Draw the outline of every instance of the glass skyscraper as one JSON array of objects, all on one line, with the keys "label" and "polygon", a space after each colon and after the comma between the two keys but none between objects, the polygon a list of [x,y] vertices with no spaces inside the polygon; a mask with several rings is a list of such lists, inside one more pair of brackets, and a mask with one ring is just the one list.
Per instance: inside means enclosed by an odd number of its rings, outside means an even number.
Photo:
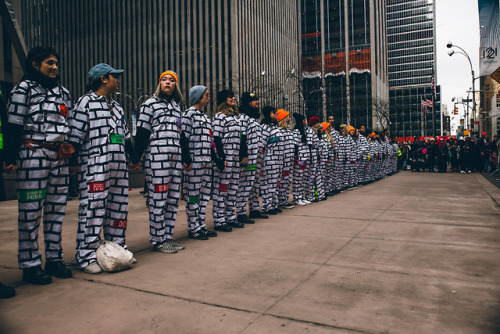
[{"label": "glass skyscraper", "polygon": [[388,67],[389,74],[390,116],[392,135],[405,136],[439,135],[441,126],[440,115],[440,88],[436,86],[436,92],[434,104],[434,115],[429,107],[424,111],[421,100],[432,100],[432,81],[436,76],[435,15],[435,5],[434,0],[387,0]]},{"label": "glass skyscraper", "polygon": [[336,119],[336,123],[347,123],[350,112],[350,124],[365,123],[368,127],[381,129],[386,126],[384,120],[380,118],[376,109],[377,101],[388,101],[387,51],[386,26],[386,0],[301,0],[302,24],[302,55],[303,93],[306,103],[307,116],[317,115],[323,118],[323,102],[327,115],[333,115]]}]

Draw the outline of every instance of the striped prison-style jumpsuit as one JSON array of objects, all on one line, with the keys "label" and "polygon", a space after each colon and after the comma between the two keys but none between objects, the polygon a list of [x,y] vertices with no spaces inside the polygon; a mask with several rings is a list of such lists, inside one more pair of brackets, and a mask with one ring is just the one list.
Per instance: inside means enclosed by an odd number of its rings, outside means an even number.
[{"label": "striped prison-style jumpsuit", "polygon": [[369,168],[368,166],[367,180],[370,182],[375,180],[376,160],[376,147],[375,140],[371,138],[370,138],[368,142],[369,152],[368,150],[371,159],[370,159],[368,163]]},{"label": "striped prison-style jumpsuit", "polygon": [[188,230],[195,233],[201,229],[206,229],[205,221],[206,213],[206,208],[211,197],[212,175],[212,159],[211,155],[212,145],[212,130],[210,120],[204,112],[191,107],[182,115],[182,130],[188,140],[189,151],[192,162],[192,170],[184,172],[184,180],[183,186],[187,218]]},{"label": "striped prison-style jumpsuit", "polygon": [[368,182],[368,162],[367,157],[369,149],[368,144],[367,138],[365,136],[360,133],[358,140],[358,146],[360,150],[360,156],[359,177],[359,182]]},{"label": "striped prison-style jumpsuit", "polygon": [[125,242],[128,208],[128,178],[127,159],[125,151],[125,142],[132,139],[126,125],[122,107],[114,100],[92,92],[81,97],[75,106],[73,116],[70,120],[70,126],[71,130],[70,141],[81,146],[78,158],[79,171],[77,175],[80,201],[79,212],[79,221],[76,242],[76,259],[81,269],[96,261],[96,250],[100,241],[101,228],[105,239],[126,247]]},{"label": "striped prison-style jumpsuit", "polygon": [[279,182],[283,167],[283,144],[281,136],[282,134],[280,128],[273,124],[263,124],[263,135],[267,143],[265,150],[263,166],[263,174],[261,187],[262,203],[262,210],[265,212],[272,210],[277,209],[278,205],[278,201],[277,201]]},{"label": "striped prison-style jumpsuit", "polygon": [[219,226],[236,221],[235,211],[236,199],[239,183],[239,168],[240,130],[239,117],[235,114],[229,114],[217,113],[212,123],[213,135],[214,138],[220,138],[222,141],[224,153],[226,157],[227,165],[222,172],[216,165],[214,168],[213,214],[214,225]]},{"label": "striped prison-style jumpsuit", "polygon": [[[19,268],[24,269],[41,265],[41,254],[38,243],[38,230],[43,209],[43,224],[45,247],[46,261],[62,261],[63,255],[61,244],[61,230],[65,213],[68,189],[69,175],[67,160],[59,160],[57,150],[46,148],[39,145],[32,144],[32,151],[22,143],[20,148],[17,174],[19,250],[18,257]],[[68,90],[60,86],[49,89],[32,80],[25,80],[13,89],[8,109],[8,122],[23,127],[23,131],[21,137],[23,141],[30,140],[51,144],[56,144],[66,141],[69,130],[67,118],[71,108],[71,101]]]},{"label": "striped prison-style jumpsuit", "polygon": [[260,193],[263,175],[263,170],[264,154],[266,142],[264,137],[263,126],[257,122],[255,123],[259,126],[255,129],[258,130],[259,142],[258,140],[257,160],[256,167],[255,176],[248,202],[249,202],[249,211],[259,211],[260,207],[259,197]]},{"label": "striped prison-style jumpsuit", "polygon": [[384,156],[383,158],[384,153],[383,146],[380,140],[376,140],[375,142],[376,152],[378,156],[378,158],[376,164],[376,170],[375,175],[376,179],[379,179],[383,177],[383,164]]},{"label": "striped prison-style jumpsuit", "polygon": [[334,185],[334,190],[339,191],[343,188],[343,183],[342,185],[344,175],[345,157],[345,151],[344,153],[345,147],[344,138],[337,130],[332,130],[332,136],[334,140],[335,144],[334,177],[333,183]]},{"label": "striped prison-style jumpsuit", "polygon": [[346,154],[347,158],[346,165],[346,173],[345,177],[346,181],[346,187],[352,187],[355,185],[356,167],[357,153],[355,141],[351,135],[347,135],[346,140]]},{"label": "striped prison-style jumpsuit", "polygon": [[278,206],[287,205],[290,193],[290,183],[292,178],[294,162],[294,137],[291,130],[282,128],[281,130],[280,138],[282,138],[283,154],[283,167],[279,183],[278,196]]},{"label": "striped prison-style jumpsuit", "polygon": [[323,134],[322,140],[326,150],[327,155],[327,159],[325,163],[325,192],[332,192],[334,189],[334,169],[333,171],[334,165],[334,154],[335,156],[334,146],[331,140],[329,140],[327,135]]},{"label": "striped prison-style jumpsuit", "polygon": [[321,134],[321,138],[318,139],[320,143],[318,152],[319,156],[319,162],[318,164],[319,172],[323,177],[323,193],[329,191],[328,187],[329,185],[329,175],[327,169],[327,165],[330,158],[329,144],[330,144],[326,137],[326,134]]},{"label": "striped prison-style jumpsuit", "polygon": [[149,209],[149,239],[152,244],[160,244],[172,240],[180,195],[182,171],[180,138],[182,125],[181,116],[181,110],[177,103],[173,100],[168,101],[160,96],[154,96],[144,102],[137,122],[137,129],[141,128],[150,132],[149,144],[147,148],[144,163],[148,193],[147,201]]},{"label": "striped prison-style jumpsuit", "polygon": [[311,162],[309,165],[309,181],[306,185],[306,200],[313,201],[315,197],[315,188],[318,195],[318,199],[323,199],[325,195],[323,184],[323,175],[320,168],[319,163],[319,155],[320,147],[321,143],[316,132],[310,128],[307,128],[306,133],[308,144],[310,148],[311,158]]},{"label": "striped prison-style jumpsuit", "polygon": [[397,172],[397,167],[398,157],[399,147],[397,143],[393,143],[392,145],[393,151],[393,158],[392,164],[391,173],[393,173]]},{"label": "striped prison-style jumpsuit", "polygon": [[246,215],[246,205],[249,200],[256,177],[259,149],[262,145],[261,144],[262,129],[259,123],[253,118],[245,114],[240,114],[239,118],[240,120],[241,134],[247,137],[248,155],[248,165],[239,167],[239,183],[236,204],[237,215]]},{"label": "striped prison-style jumpsuit", "polygon": [[307,168],[310,160],[310,150],[306,140],[306,142],[302,142],[302,136],[298,129],[294,129],[293,132],[294,142],[297,147],[298,154],[296,163],[294,164],[293,173],[293,199],[294,203],[305,200],[305,189],[309,176]]}]

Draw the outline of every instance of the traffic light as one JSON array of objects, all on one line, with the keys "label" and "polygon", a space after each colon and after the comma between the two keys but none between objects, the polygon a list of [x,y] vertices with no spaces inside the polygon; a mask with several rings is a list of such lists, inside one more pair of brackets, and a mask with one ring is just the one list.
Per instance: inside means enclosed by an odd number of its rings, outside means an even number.
[{"label": "traffic light", "polygon": [[454,108],[454,112],[453,110],[454,114],[454,115],[458,115],[458,108],[456,105]]}]

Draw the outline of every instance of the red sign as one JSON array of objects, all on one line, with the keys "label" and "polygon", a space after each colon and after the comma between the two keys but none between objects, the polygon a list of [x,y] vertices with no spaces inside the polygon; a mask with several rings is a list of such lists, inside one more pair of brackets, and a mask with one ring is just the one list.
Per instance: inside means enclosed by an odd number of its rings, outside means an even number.
[{"label": "red sign", "polygon": [[167,192],[169,188],[169,184],[160,184],[155,186],[155,192],[158,193],[163,193]]},{"label": "red sign", "polygon": [[66,105],[59,105],[60,109],[60,114],[65,117],[69,116],[68,115],[68,109]]},{"label": "red sign", "polygon": [[105,182],[95,182],[90,184],[89,185],[89,192],[92,193],[97,192],[101,192],[106,190],[106,186]]},{"label": "red sign", "polygon": [[224,191],[222,192],[228,191],[228,184],[220,184],[218,188],[219,191]]},{"label": "red sign", "polygon": [[126,229],[127,227],[127,220],[114,220],[113,223],[113,227],[116,228]]}]

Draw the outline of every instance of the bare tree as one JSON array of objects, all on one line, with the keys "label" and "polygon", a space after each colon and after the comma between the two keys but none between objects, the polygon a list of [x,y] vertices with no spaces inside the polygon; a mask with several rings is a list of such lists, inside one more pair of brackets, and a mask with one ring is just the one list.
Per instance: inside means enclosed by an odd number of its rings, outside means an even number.
[{"label": "bare tree", "polygon": [[373,106],[373,113],[374,113],[377,120],[377,122],[376,122],[378,130],[386,129],[391,124],[390,119],[389,106],[389,102],[385,100],[383,100],[378,97],[374,99]]}]

